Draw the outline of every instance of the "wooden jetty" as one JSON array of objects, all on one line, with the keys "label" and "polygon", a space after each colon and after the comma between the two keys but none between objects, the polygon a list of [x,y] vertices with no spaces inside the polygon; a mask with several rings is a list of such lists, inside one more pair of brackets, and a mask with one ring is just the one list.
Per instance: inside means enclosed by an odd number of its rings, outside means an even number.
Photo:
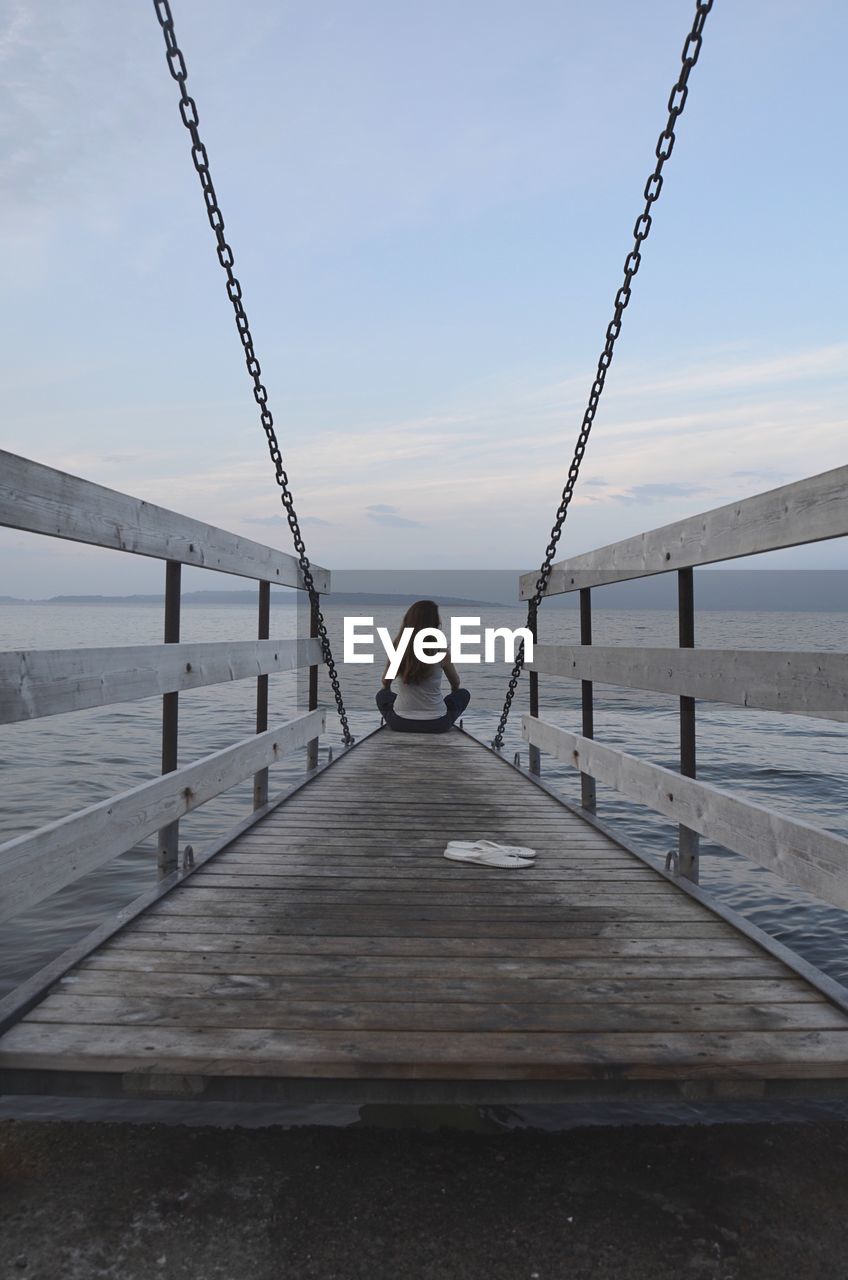
[{"label": "wooden jetty", "polygon": [[[848,468],[683,523],[701,529],[701,541],[676,525],[589,563],[558,566],[552,588],[582,591],[582,646],[538,646],[524,733],[533,750],[530,771],[511,763],[462,730],[441,736],[396,735],[379,728],[325,766],[311,766],[301,783],[269,801],[267,770],[284,748],[313,744],[324,723],[318,706],[270,730],[260,682],[257,736],[0,847],[3,916],[9,917],[159,829],[161,876],[157,886],[2,1002],[0,1092],[208,1099],[505,1102],[619,1097],[712,1099],[821,1096],[848,1092],[848,992],[715,900],[698,885],[698,836],[710,836],[841,906],[848,906],[848,841],[702,783],[694,775],[694,696],[846,721],[846,655],[744,653],[740,659],[690,647],[691,568],[712,556],[709,529],[720,527],[724,557],[774,546],[848,533]],[[163,695],[165,731],[175,726],[174,700],[185,687],[317,662],[316,641],[260,641],[235,644],[150,646],[143,664],[137,652],[92,650],[1,656],[6,721],[103,704],[117,697]],[[267,625],[267,582],[283,578],[297,588],[297,570],[278,552],[251,545],[246,555],[220,531],[185,526],[178,516],[15,458],[18,485],[0,495],[0,522],[98,542],[106,529],[122,548],[171,560],[231,546],[230,570],[260,580],[260,630]],[[668,563],[681,577],[681,650],[591,648],[591,590],[611,579],[662,571]],[[681,773],[596,742],[591,735],[595,678],[681,696]],[[593,811],[596,778],[673,818],[680,826],[679,848],[664,872],[600,823]],[[256,811],[188,865],[178,866],[176,835],[180,815],[255,773]],[[442,857],[447,840],[482,837],[534,846],[538,863],[518,872],[458,864]],[[578,679],[584,699],[580,735],[539,717],[540,674]],[[537,775],[542,750],[569,761],[584,775],[583,806],[564,803]],[[150,540],[150,523],[181,538]],[[96,523],[93,499],[110,514]]]}]

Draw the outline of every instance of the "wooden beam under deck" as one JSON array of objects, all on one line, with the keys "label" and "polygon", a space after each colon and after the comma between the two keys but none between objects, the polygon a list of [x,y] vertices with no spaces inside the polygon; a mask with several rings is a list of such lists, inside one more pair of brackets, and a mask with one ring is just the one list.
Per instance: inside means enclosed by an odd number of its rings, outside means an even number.
[{"label": "wooden beam under deck", "polygon": [[[24,1091],[327,1098],[348,1086],[373,1100],[574,1097],[684,1092],[848,1091],[848,1013],[790,965],[652,868],[464,733],[402,737],[385,730],[370,737],[179,884],[53,985],[42,1000],[0,1039],[0,1088]],[[538,850],[538,866],[514,872],[453,863],[441,856],[448,839],[481,837],[531,845]]]}]

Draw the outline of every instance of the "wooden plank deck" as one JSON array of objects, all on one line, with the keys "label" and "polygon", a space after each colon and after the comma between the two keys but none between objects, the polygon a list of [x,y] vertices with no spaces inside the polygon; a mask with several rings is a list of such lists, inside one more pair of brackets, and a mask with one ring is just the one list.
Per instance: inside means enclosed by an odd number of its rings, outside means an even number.
[{"label": "wooden plank deck", "polygon": [[[389,1095],[392,1082],[438,1083],[458,1099],[464,1085],[499,1082],[505,1098],[515,1082],[546,1084],[547,1097],[643,1086],[760,1089],[825,1081],[848,1088],[848,1015],[798,973],[463,733],[409,738],[383,730],[364,741],[79,964],[0,1040],[0,1070],[9,1078],[60,1079],[74,1092],[88,1079],[167,1092],[171,1080],[196,1093],[214,1093],[215,1082],[278,1089],[310,1082],[318,1098],[332,1082],[375,1083]],[[538,865],[524,871],[505,871],[445,861],[442,854],[448,839],[484,837],[535,846]]]}]

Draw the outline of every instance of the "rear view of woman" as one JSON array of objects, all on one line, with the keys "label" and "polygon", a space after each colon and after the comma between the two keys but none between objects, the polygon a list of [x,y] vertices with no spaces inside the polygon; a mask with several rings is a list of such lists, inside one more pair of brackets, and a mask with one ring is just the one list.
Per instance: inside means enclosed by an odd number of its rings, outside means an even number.
[{"label": "rear view of woman", "polygon": [[[448,654],[437,663],[424,663],[414,654],[413,645],[417,632],[432,628],[441,629],[438,605],[430,600],[420,600],[409,607],[394,642],[396,647],[405,628],[411,628],[412,634],[400,663],[394,692],[388,674],[388,662],[384,671],[381,688],[376,697],[377,705],[389,729],[400,732],[423,733],[440,733],[449,730],[468,706],[471,694],[460,685],[459,676]],[[443,675],[447,677],[452,691],[443,698],[441,688]]]}]

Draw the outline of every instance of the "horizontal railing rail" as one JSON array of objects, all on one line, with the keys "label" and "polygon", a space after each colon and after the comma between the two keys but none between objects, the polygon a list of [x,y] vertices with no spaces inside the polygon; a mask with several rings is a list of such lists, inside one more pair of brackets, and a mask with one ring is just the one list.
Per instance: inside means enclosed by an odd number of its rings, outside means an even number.
[{"label": "horizontal railing rail", "polygon": [[[848,907],[848,841],[696,780],[696,700],[848,722],[848,653],[696,648],[694,570],[697,566],[848,535],[848,467],[840,467],[555,564],[547,594],[579,591],[581,645],[535,643],[530,671],[529,714],[524,723],[531,772],[540,773],[543,749],[573,764],[581,773],[581,804],[589,814],[596,810],[596,783],[601,782],[679,823],[677,850],[669,853],[669,863],[682,878],[699,881],[699,840],[702,835],[771,869],[836,906]],[[592,645],[592,588],[672,571],[677,576],[678,649]],[[597,683],[670,695],[678,699],[680,773],[595,742],[595,687]],[[540,674],[580,681],[582,722],[580,735],[548,723],[540,716]],[[519,590],[525,599],[533,595],[538,574],[522,574]]]},{"label": "horizontal railing rail", "polygon": [[[5,451],[0,451],[0,524],[12,528],[291,587],[305,589],[297,557],[208,524]],[[328,570],[311,564],[316,590],[321,593],[331,590]]]},{"label": "horizontal railing rail", "polygon": [[251,737],[32,832],[0,845],[0,920],[14,916],[136,845],[140,841],[278,760],[285,752],[307,745],[324,731],[325,717],[323,710],[313,710],[260,734]]},{"label": "horizontal railing rail", "polygon": [[8,651],[0,654],[0,723],[9,723],[70,712],[318,665],[322,660],[320,640],[314,638],[128,646],[66,650]]},{"label": "horizontal railing rail", "polygon": [[[550,596],[733,559],[848,535],[848,465],[625,539],[624,540],[554,564],[545,595]],[[520,598],[529,600],[535,593],[538,570],[520,575]]]},{"label": "horizontal railing rail", "polygon": [[848,840],[811,825],[788,817],[712,785],[695,780],[528,715],[523,718],[524,740],[611,787],[626,797],[771,870],[835,906],[848,910]]},{"label": "horizontal railing rail", "polygon": [[534,646],[533,661],[527,664],[531,672],[746,707],[848,722],[848,653],[748,650],[744,649],[689,649],[609,646],[574,646],[542,643]]},{"label": "horizontal railing rail", "polygon": [[[317,634],[317,595],[310,604],[310,639],[271,639],[271,585],[304,589],[303,574],[296,556],[0,449],[0,526],[158,559],[165,564],[163,644],[68,650],[15,651],[0,654],[0,723],[10,723],[156,696],[162,698],[161,780],[139,790],[141,809],[132,809],[134,791],[2,847],[13,862],[10,885],[20,884],[24,871],[13,859],[32,857],[37,898],[9,889],[16,911],[130,847],[159,824],[158,870],[164,878],[178,867],[179,816],[196,806],[198,791],[178,766],[179,697],[186,690],[253,677],[256,682],[256,736],[207,761],[227,761],[226,776],[238,782],[253,772],[253,811],[263,811],[268,802],[269,767],[283,730],[269,732],[269,675],[308,666],[308,710],[317,714],[292,723],[318,725],[318,668],[324,656]],[[257,640],[187,644],[180,641],[182,565],[258,580]],[[36,855],[43,848],[49,852],[62,832],[76,833],[81,851],[68,847],[64,864],[50,853],[47,872]],[[316,768],[319,730],[301,740],[297,729],[297,745],[306,745],[306,770]],[[329,591],[331,577],[326,569],[311,565],[316,592]],[[207,788],[199,761],[193,774]],[[175,789],[188,787],[180,801]]]}]

